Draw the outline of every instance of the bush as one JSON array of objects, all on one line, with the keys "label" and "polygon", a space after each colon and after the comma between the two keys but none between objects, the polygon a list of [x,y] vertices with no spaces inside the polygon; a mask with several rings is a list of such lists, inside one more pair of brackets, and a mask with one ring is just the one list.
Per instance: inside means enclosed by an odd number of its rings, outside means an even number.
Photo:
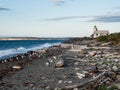
[{"label": "bush", "polygon": [[108,36],[101,36],[97,38],[98,43],[99,42],[104,41],[102,42],[107,42],[108,40]]},{"label": "bush", "polygon": [[101,36],[97,38],[97,41],[100,42],[113,42],[113,44],[119,44],[120,42],[120,33],[115,33],[105,36]]},{"label": "bush", "polygon": [[115,85],[112,85],[112,86],[107,89],[110,90],[114,90],[119,88]]},{"label": "bush", "polygon": [[107,87],[103,85],[101,86],[99,86],[97,90],[107,90]]},{"label": "bush", "polygon": [[114,90],[119,88],[115,85],[113,85],[108,88],[107,86],[103,85],[101,86],[99,86],[97,90]]}]

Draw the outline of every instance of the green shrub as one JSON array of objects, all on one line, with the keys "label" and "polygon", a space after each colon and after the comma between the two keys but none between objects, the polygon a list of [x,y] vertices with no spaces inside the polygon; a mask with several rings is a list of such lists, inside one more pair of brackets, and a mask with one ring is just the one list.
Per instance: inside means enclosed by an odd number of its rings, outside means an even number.
[{"label": "green shrub", "polygon": [[101,36],[97,38],[98,43],[99,42],[104,41],[102,42],[107,42],[108,38],[108,36]]},{"label": "green shrub", "polygon": [[112,86],[107,89],[110,90],[114,90],[119,88],[115,85],[112,85]]},{"label": "green shrub", "polygon": [[115,85],[110,86],[109,89],[107,86],[101,85],[103,86],[99,86],[97,90],[114,90],[119,88]]},{"label": "green shrub", "polygon": [[119,44],[120,42],[120,33],[115,33],[105,36],[101,36],[97,38],[97,41],[100,42],[113,42],[113,44]]},{"label": "green shrub", "polygon": [[112,63],[112,61],[105,61],[101,64],[103,64],[107,65]]},{"label": "green shrub", "polygon": [[101,86],[99,86],[97,90],[107,90],[107,87],[103,85]]}]

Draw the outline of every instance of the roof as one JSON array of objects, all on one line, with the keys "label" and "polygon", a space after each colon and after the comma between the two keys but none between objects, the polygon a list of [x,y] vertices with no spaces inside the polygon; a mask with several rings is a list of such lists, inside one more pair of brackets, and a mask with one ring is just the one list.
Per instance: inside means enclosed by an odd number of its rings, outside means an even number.
[{"label": "roof", "polygon": [[107,30],[97,30],[99,31],[95,31],[94,33],[99,34],[108,34],[110,32]]}]

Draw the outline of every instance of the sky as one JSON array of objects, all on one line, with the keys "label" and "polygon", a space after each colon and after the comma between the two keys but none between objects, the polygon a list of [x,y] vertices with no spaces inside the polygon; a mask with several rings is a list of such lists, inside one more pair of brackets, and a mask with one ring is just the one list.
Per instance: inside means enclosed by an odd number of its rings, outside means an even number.
[{"label": "sky", "polygon": [[120,0],[0,0],[0,36],[18,36],[23,37],[21,36],[32,37],[79,37],[90,36],[93,32],[93,26],[95,25],[101,30],[109,30],[111,34],[112,33],[116,32],[120,32]]}]

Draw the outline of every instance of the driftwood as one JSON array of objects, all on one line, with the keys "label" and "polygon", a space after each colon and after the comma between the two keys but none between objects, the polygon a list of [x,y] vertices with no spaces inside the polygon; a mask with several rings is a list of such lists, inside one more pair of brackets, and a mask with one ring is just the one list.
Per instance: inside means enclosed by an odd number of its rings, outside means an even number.
[{"label": "driftwood", "polygon": [[67,59],[74,60],[80,62],[87,62],[87,60],[80,59],[67,57]]},{"label": "driftwood", "polygon": [[20,70],[21,68],[21,66],[12,66],[13,69]]},{"label": "driftwood", "polygon": [[69,86],[66,86],[60,90],[73,90],[75,88],[82,88],[84,90],[93,90],[100,86],[104,84],[108,84],[107,80],[108,81],[112,81],[116,80],[116,74],[115,73],[111,71],[112,72],[108,71],[103,71],[103,72],[94,78],[82,83],[77,84]]},{"label": "driftwood", "polygon": [[91,83],[99,79],[103,76],[104,76],[106,72],[104,72],[100,74],[93,79],[90,80],[79,84],[68,86],[66,86],[60,90],[73,90],[75,88],[81,88],[85,86],[87,86]]},{"label": "driftwood", "polygon": [[101,85],[105,82],[107,81],[111,81],[111,79],[109,77],[105,79],[101,82],[100,83],[99,85]]}]

